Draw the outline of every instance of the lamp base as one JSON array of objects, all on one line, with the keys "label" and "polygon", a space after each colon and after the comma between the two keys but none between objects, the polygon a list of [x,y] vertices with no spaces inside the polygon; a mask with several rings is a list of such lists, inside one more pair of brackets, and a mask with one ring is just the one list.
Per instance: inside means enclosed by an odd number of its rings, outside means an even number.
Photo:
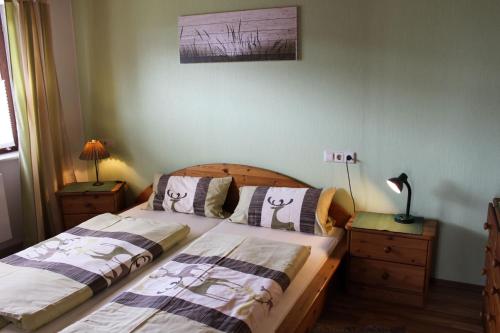
[{"label": "lamp base", "polygon": [[394,220],[395,222],[403,224],[411,224],[415,222],[415,218],[411,215],[401,214],[397,214],[399,215],[395,215]]},{"label": "lamp base", "polygon": [[93,183],[93,186],[101,186],[105,183],[101,182],[97,181],[98,182]]}]

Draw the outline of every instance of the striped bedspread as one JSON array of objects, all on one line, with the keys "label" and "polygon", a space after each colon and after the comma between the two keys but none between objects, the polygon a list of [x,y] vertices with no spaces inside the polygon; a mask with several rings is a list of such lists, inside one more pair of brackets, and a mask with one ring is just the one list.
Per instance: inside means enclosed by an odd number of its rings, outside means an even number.
[{"label": "striped bedspread", "polygon": [[252,332],[260,320],[269,314],[305,262],[311,252],[309,247],[272,241],[256,238],[213,233],[208,233],[201,237],[163,266],[145,278],[130,290],[122,293],[111,302],[80,321],[66,328],[63,332],[239,332]]},{"label": "striped bedspread", "polygon": [[11,322],[22,328],[32,330],[43,325],[83,302],[97,293],[110,286],[133,271],[139,269],[156,258],[165,250],[171,247],[184,238],[189,232],[189,227],[178,224],[135,218],[124,218],[111,214],[102,214],[52,238],[0,260],[0,323],[4,325]]}]

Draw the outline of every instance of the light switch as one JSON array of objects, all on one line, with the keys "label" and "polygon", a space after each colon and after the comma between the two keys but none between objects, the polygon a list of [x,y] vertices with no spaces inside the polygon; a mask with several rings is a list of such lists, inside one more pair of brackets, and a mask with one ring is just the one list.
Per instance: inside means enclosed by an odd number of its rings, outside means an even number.
[{"label": "light switch", "polygon": [[333,162],[334,158],[334,153],[326,150],[324,150],[323,154],[323,158],[324,162]]}]

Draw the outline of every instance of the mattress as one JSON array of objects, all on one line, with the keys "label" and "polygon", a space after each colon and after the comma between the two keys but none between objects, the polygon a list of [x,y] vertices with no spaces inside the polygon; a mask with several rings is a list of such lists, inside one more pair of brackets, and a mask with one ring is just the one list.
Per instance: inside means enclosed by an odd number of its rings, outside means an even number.
[{"label": "mattress", "polygon": [[[144,210],[145,203],[119,214],[123,216],[138,217],[165,221],[165,223],[173,222],[188,225],[190,228],[190,232],[187,237],[178,244],[163,254],[149,266],[134,272],[129,275],[109,288],[101,292],[84,303],[70,311],[36,331],[42,333],[52,333],[58,331],[89,314],[109,301],[122,291],[129,289],[132,284],[148,274],[168,261],[170,257],[186,246],[191,242],[214,227],[222,221],[221,219],[210,218],[187,214],[182,214],[163,211],[156,211]],[[0,333],[27,332],[13,325],[9,325],[0,330]]]},{"label": "mattress", "polygon": [[230,234],[245,235],[284,242],[306,245],[311,247],[311,252],[309,257],[306,262],[290,285],[277,305],[272,310],[267,318],[261,321],[255,333],[265,333],[274,331],[279,327],[298,299],[319,271],[342,238],[344,234],[344,230],[340,228],[335,228],[332,237],[326,237],[295,232],[252,226],[224,221],[209,231],[209,234],[213,232]]}]

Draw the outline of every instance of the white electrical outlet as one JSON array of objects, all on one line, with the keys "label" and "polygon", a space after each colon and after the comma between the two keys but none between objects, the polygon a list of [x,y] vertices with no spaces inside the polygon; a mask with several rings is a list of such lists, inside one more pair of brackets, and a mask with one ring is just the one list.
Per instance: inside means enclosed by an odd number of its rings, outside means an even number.
[{"label": "white electrical outlet", "polygon": [[335,152],[334,155],[334,162],[337,163],[345,163],[345,156],[344,152]]},{"label": "white electrical outlet", "polygon": [[[356,162],[356,153],[354,152],[346,151],[345,153],[344,151],[345,161],[343,162],[347,161],[347,163],[351,164],[355,164]],[[351,159],[348,159],[348,156],[351,156]]]}]

